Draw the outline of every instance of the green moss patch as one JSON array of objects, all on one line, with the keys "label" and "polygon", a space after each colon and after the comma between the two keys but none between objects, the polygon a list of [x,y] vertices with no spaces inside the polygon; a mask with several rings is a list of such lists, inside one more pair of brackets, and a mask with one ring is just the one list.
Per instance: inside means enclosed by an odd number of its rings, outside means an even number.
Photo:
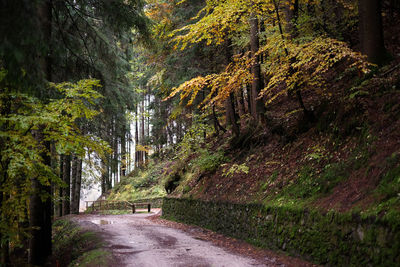
[{"label": "green moss patch", "polygon": [[261,247],[285,251],[294,256],[299,256],[316,263],[337,266],[365,265],[376,266],[399,266],[400,260],[400,213],[387,215],[381,217],[375,216],[362,216],[356,213],[338,213],[334,212],[322,213],[318,211],[301,208],[282,206],[271,206],[259,204],[239,204],[215,202],[206,202],[202,200],[165,198],[163,204],[163,217],[169,219],[197,225],[237,238],[248,241]]}]

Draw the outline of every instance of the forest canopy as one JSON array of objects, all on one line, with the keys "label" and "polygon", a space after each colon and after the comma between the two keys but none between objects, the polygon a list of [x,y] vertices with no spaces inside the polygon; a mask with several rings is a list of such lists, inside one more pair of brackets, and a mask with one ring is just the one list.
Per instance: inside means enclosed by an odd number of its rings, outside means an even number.
[{"label": "forest canopy", "polygon": [[[43,265],[51,254],[51,219],[79,211],[82,184],[88,176],[100,184],[102,195],[106,194],[131,172],[145,167],[150,161],[168,158],[189,159],[189,155],[211,150],[209,143],[225,142],[225,150],[244,149],[278,139],[285,144],[315,126],[323,124],[323,108],[328,105],[339,106],[349,100],[369,93],[360,89],[364,82],[385,66],[395,67],[400,52],[394,36],[390,41],[387,35],[399,15],[398,1],[314,0],[149,0],[72,1],[38,0],[34,1],[0,1],[0,8],[0,224],[1,264],[9,263],[18,248],[23,248],[25,260],[34,265]],[[169,182],[167,191],[173,191],[174,181]],[[235,170],[249,170],[236,165]]]}]

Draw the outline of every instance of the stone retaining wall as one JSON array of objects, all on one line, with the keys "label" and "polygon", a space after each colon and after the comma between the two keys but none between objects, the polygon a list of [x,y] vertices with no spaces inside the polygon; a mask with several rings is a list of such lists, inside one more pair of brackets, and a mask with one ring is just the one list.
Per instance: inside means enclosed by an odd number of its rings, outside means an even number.
[{"label": "stone retaining wall", "polygon": [[398,216],[378,218],[374,216],[363,218],[358,214],[347,214],[331,212],[324,214],[314,211],[284,207],[266,207],[260,204],[240,204],[213,202],[189,199],[164,198],[162,209],[164,218],[201,226],[226,235],[241,239],[262,247],[278,250],[283,250],[294,256],[299,256],[316,263],[337,266],[363,265],[376,266],[400,266],[400,221],[397,220]]}]

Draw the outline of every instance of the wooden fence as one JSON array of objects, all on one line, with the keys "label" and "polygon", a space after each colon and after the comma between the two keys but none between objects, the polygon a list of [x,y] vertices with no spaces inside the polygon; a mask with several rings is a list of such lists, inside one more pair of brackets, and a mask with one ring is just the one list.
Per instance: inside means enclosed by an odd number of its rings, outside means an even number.
[{"label": "wooden fence", "polygon": [[106,210],[132,210],[132,213],[135,213],[137,207],[146,207],[149,213],[151,210],[151,203],[139,203],[137,202],[119,201],[97,200],[95,201],[85,201],[86,203],[86,210],[90,210],[92,212]]}]

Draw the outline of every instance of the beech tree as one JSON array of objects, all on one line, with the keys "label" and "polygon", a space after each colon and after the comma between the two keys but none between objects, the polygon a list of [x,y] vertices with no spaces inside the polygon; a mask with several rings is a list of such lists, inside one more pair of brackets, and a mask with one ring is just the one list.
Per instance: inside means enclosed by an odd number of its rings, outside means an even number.
[{"label": "beech tree", "polygon": [[256,122],[260,121],[264,118],[265,107],[262,99],[258,97],[261,91],[264,87],[263,80],[261,76],[260,61],[258,53],[259,49],[259,21],[255,13],[250,13],[250,45],[252,61],[251,70],[253,77],[251,85],[250,98],[251,99],[250,104],[251,110],[251,114]]},{"label": "beech tree", "polygon": [[[51,193],[46,188],[53,183],[59,185],[63,183],[48,164],[48,158],[51,152],[43,145],[43,140],[54,143],[57,151],[64,154],[76,153],[82,156],[86,153],[86,149],[102,154],[109,149],[105,143],[90,136],[81,135],[75,124],[75,120],[80,117],[92,118],[99,113],[88,107],[85,103],[93,103],[93,100],[101,96],[92,88],[99,85],[98,81],[86,80],[74,84],[66,83],[49,86],[49,91],[61,93],[65,98],[50,100],[45,103],[34,97],[20,93],[14,83],[9,83],[7,78],[8,72],[3,69],[0,76],[0,83],[4,91],[0,96],[0,104],[8,106],[8,114],[0,117],[1,135],[0,139],[2,156],[0,173],[2,178],[1,188],[1,195],[6,197],[0,204],[0,215],[2,219],[0,227],[2,245],[12,242],[17,246],[24,241],[21,237],[28,235],[28,229],[21,227],[20,222],[27,221],[26,204],[29,199],[29,219],[30,225],[36,226],[35,232],[31,233],[30,246],[33,250],[30,255],[30,262],[40,265],[44,264],[49,251],[39,251],[48,237],[46,233],[50,230],[50,245],[51,243],[51,225],[46,225],[48,215],[51,223],[51,210],[45,210],[47,203],[52,201]],[[3,254],[3,259],[8,258]]]},{"label": "beech tree", "polygon": [[[224,42],[230,38],[237,54],[233,56],[231,62],[220,61],[225,65],[224,71],[197,77],[185,81],[178,86],[174,87],[167,100],[179,95],[180,104],[190,106],[195,103],[203,91],[207,90],[208,94],[197,108],[204,110],[222,107],[226,110],[226,123],[232,125],[235,106],[230,103],[236,104],[241,115],[241,126],[250,127],[245,112],[247,104],[247,111],[256,122],[264,119],[265,106],[285,96],[295,95],[305,116],[310,122],[315,121],[313,112],[304,101],[302,95],[307,90],[311,90],[315,93],[323,95],[330,77],[326,74],[341,64],[346,64],[349,68],[354,67],[361,73],[369,72],[369,65],[361,54],[353,50],[344,42],[310,31],[298,31],[302,28],[299,24],[300,10],[304,10],[311,5],[316,8],[321,8],[317,2],[310,3],[301,1],[244,1],[233,0],[220,2],[207,1],[205,6],[193,19],[194,23],[189,23],[172,32],[175,49],[185,50],[195,45],[223,46]],[[214,119],[215,130],[219,132],[218,119]],[[308,21],[302,17],[301,24],[307,26]],[[233,133],[237,136],[238,130],[232,127]],[[258,17],[262,17],[262,25],[259,25]],[[246,97],[241,97],[245,87]],[[249,38],[244,39],[245,34],[249,34]],[[232,101],[232,95],[238,99]],[[263,44],[260,46],[260,36]],[[259,29],[263,30],[261,35]]]}]

